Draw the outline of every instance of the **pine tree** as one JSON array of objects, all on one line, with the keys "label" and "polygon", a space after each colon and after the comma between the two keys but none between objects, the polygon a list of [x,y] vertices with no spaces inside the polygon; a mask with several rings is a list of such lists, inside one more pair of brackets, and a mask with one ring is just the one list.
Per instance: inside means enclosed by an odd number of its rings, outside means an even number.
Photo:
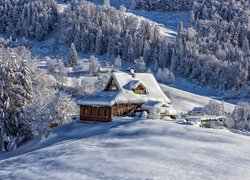
[{"label": "pine tree", "polygon": [[74,43],[72,43],[70,49],[70,51],[68,59],[68,65],[69,67],[73,67],[77,65],[77,53]]},{"label": "pine tree", "polygon": [[118,70],[121,70],[121,67],[122,65],[120,56],[118,55],[115,59],[114,68]]},{"label": "pine tree", "polygon": [[110,0],[104,0],[103,5],[103,6],[107,8],[110,7]]},{"label": "pine tree", "polygon": [[100,64],[98,60],[95,56],[91,56],[89,60],[89,71],[91,74],[95,74],[99,71],[100,65]]},{"label": "pine tree", "polygon": [[1,57],[5,60],[1,63],[0,70],[0,110],[0,130],[1,134],[0,139],[0,151],[9,151],[17,147],[26,141],[31,138],[30,118],[25,115],[24,109],[31,100],[32,96],[32,92],[31,81],[28,67],[24,61],[22,66],[19,57],[18,59],[18,54],[13,50],[5,50],[5,53],[1,54]]}]

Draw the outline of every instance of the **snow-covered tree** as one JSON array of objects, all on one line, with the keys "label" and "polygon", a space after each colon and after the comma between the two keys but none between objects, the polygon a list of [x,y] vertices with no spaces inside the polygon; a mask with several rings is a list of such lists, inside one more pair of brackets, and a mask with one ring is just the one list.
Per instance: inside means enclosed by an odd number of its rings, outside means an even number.
[{"label": "snow-covered tree", "polygon": [[160,67],[157,72],[157,80],[161,81],[159,82],[167,83],[171,83],[175,81],[175,77],[174,75],[169,69],[165,68],[162,70]]},{"label": "snow-covered tree", "polygon": [[135,67],[135,71],[138,72],[145,72],[146,70],[146,63],[144,61],[143,57],[141,57],[135,60],[134,61]]},{"label": "snow-covered tree", "polygon": [[208,104],[205,106],[204,107],[204,113],[207,115],[212,115],[221,116],[225,114],[224,111],[224,103],[220,103],[214,100],[210,100]]},{"label": "snow-covered tree", "polygon": [[51,124],[60,125],[70,121],[72,121],[72,115],[76,115],[78,113],[78,109],[76,104],[68,95],[63,92],[57,92],[53,99],[50,102],[47,107],[49,110]]},{"label": "snow-covered tree", "polygon": [[98,60],[95,56],[91,56],[89,60],[89,71],[91,74],[95,74],[98,73],[100,66],[100,64]]},{"label": "snow-covered tree", "polygon": [[174,53],[172,53],[172,61],[171,70],[179,73],[193,82],[203,85],[211,85],[217,88],[237,91],[248,86],[248,82],[250,78],[249,73],[250,70],[249,65],[249,43],[250,29],[248,25],[250,20],[248,17],[249,11],[249,3],[244,0],[237,1],[237,7],[235,4],[235,0],[221,1],[217,0],[211,1],[196,0],[191,11],[191,22],[192,27],[186,29],[181,22],[178,27],[178,33],[176,39]]},{"label": "snow-covered tree", "polygon": [[[120,55],[122,60],[127,60],[131,62],[138,58],[143,57],[146,63],[153,63],[159,59],[159,49],[167,42],[161,37],[159,29],[156,24],[150,22],[145,20],[142,20],[135,16],[124,16],[124,9],[116,10],[114,7],[110,6],[108,1],[104,2],[105,6],[97,6],[91,2],[83,1],[79,1],[72,4],[62,13],[62,17],[60,23],[60,35],[62,42],[70,46],[73,41],[75,43],[77,51],[90,52],[94,52],[101,55],[106,53],[115,57]],[[168,51],[172,45],[173,47],[173,40],[164,46]],[[170,62],[170,58],[166,52],[167,56],[163,55],[162,57],[168,62]]]},{"label": "snow-covered tree", "polygon": [[68,59],[68,65],[71,67],[73,67],[77,65],[77,53],[74,43],[72,43],[70,49],[70,51]]},{"label": "snow-covered tree", "polygon": [[115,58],[114,67],[115,69],[120,70],[122,65],[121,59],[119,55]]},{"label": "snow-covered tree", "polygon": [[108,8],[109,6],[110,8],[110,0],[104,0],[103,2],[103,6]]},{"label": "snow-covered tree", "polygon": [[49,33],[54,27],[57,20],[57,5],[55,0],[38,0],[34,1],[30,0],[8,0],[4,1],[0,1],[0,32],[5,32],[8,34],[13,36],[14,39],[18,35],[22,35],[28,38],[34,38],[40,40],[45,39]]},{"label": "snow-covered tree", "polygon": [[163,11],[184,11],[191,10],[193,5],[194,0],[159,0],[155,1],[147,0],[132,0],[132,7],[138,9],[156,10]]},{"label": "snow-covered tree", "polygon": [[0,139],[0,151],[9,151],[19,146],[23,143],[32,138],[31,122],[31,118],[27,116],[24,110],[27,105],[32,99],[33,93],[29,67],[27,64],[27,59],[23,59],[22,55],[19,55],[20,52],[12,49],[7,49],[1,48],[0,51],[0,87],[0,130],[1,134]]},{"label": "snow-covered tree", "polygon": [[234,128],[244,130],[250,131],[250,105],[246,103],[239,103],[235,108],[232,114],[232,116],[234,123],[235,123]]}]

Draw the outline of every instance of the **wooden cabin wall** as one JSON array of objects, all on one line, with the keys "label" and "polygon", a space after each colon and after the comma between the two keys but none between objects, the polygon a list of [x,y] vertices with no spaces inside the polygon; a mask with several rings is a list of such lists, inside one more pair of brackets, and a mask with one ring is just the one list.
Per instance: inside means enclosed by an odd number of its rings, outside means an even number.
[{"label": "wooden cabin wall", "polygon": [[81,104],[80,109],[80,120],[83,121],[87,121],[104,122],[108,122],[112,121],[111,111],[111,107],[102,107],[82,106]]},{"label": "wooden cabin wall", "polygon": [[130,112],[138,107],[140,106],[137,104],[114,104],[116,105],[112,106],[111,112],[112,110],[112,116],[122,116],[129,115],[129,113],[132,113]]}]

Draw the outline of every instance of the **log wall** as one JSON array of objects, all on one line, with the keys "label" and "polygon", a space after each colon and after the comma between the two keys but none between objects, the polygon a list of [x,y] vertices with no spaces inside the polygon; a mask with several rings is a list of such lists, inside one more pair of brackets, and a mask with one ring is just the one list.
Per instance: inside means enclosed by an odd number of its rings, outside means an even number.
[{"label": "log wall", "polygon": [[112,121],[111,108],[112,107],[106,107],[84,106],[81,105],[80,108],[80,120],[83,121],[87,121],[104,122],[110,122]]},{"label": "log wall", "polygon": [[138,107],[140,106],[137,104],[114,104],[116,105],[112,106],[111,110],[112,116],[127,116],[131,115],[131,112]]}]

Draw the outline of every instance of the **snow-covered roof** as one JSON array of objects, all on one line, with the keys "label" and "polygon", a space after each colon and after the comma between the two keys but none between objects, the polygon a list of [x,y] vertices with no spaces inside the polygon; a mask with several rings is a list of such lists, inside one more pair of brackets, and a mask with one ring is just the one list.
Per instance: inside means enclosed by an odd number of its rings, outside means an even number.
[{"label": "snow-covered roof", "polygon": [[202,107],[195,107],[190,111],[194,112],[198,112],[198,113],[203,111],[205,109]]},{"label": "snow-covered roof", "polygon": [[139,86],[140,84],[144,84],[139,80],[133,80],[127,83],[127,84],[122,87],[127,90],[132,90]]},{"label": "snow-covered roof", "polygon": [[209,115],[205,115],[203,116],[190,116],[186,118],[185,119],[189,121],[198,121],[199,123],[199,121],[214,120],[218,120],[225,119],[225,117],[223,116],[219,116]]},{"label": "snow-covered roof", "polygon": [[142,105],[142,109],[147,110],[156,110],[160,113],[158,114],[171,115],[177,115],[177,113],[174,108],[170,105],[159,101],[149,101],[147,102]]},{"label": "snow-covered roof", "polygon": [[[114,80],[118,88],[118,91],[110,92],[112,91],[100,91],[94,94],[82,99],[77,103],[80,105],[106,105],[111,106],[117,103],[120,104],[128,104],[126,103],[135,104],[142,104],[149,101],[156,101],[168,104],[170,103],[170,99],[164,94],[153,75],[148,73],[135,73],[133,78],[130,74],[122,72],[113,72],[111,76]],[[140,84],[142,84],[146,89],[147,94],[138,94],[134,93],[132,89],[134,89]]]}]

